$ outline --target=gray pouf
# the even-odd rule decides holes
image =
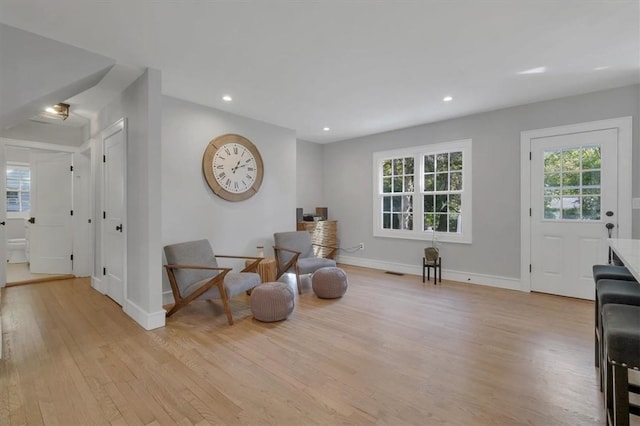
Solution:
[[[278,282],[268,282],[259,285],[253,289],[250,298],[250,302],[251,310],[255,319],[264,322],[273,322],[285,320],[294,309],[294,291],[286,284]]]
[[[325,267],[317,270],[311,275],[312,287],[315,294],[320,298],[330,299],[342,297],[346,292],[348,285],[346,273],[341,268],[335,267]]]

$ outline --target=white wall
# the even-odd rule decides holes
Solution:
[[[378,151],[464,139],[473,139],[473,244],[441,243],[444,269],[490,277],[494,279],[519,280],[520,274],[520,131],[633,115],[634,197],[640,196],[640,151],[638,147],[638,85],[494,111],[326,145],[324,155],[324,182],[326,203],[333,218],[338,220],[339,240],[347,247],[364,241],[366,249],[342,260],[366,265],[405,269],[420,270],[422,252],[425,242],[385,238],[373,238],[372,230],[372,153]],[[633,227],[634,238],[640,238],[640,223],[636,212]]]
[[[324,158],[324,152],[323,145],[298,139],[297,141],[296,164],[301,166],[297,167],[296,180],[296,207],[303,208],[304,213],[315,213],[315,207],[325,207],[324,194],[324,174],[323,170]],[[331,209],[328,214],[331,215]]]
[[[162,280],[161,269],[162,259],[160,241],[161,224],[160,195],[160,168],[161,146],[160,142],[161,104],[160,71],[147,69],[144,74],[100,112],[92,127],[96,141],[92,148],[97,155],[92,155],[95,171],[101,170],[101,147],[100,132],[123,117],[127,119],[127,270],[127,284],[124,311],[131,316],[144,327],[148,329],[164,325],[164,311],[162,307]],[[95,190],[96,211],[100,211],[101,190],[100,179],[96,179],[97,183]],[[101,259],[100,249],[101,239],[98,231],[96,242],[96,259]],[[100,226],[96,222],[96,230]],[[100,264],[98,272],[102,269]]]
[[[272,255],[273,232],[295,229],[296,159],[295,131],[165,96],[163,100],[162,143],[162,245],[204,238],[210,239],[216,253],[222,254],[255,255],[257,246],[264,246],[266,256]],[[264,180],[258,193],[245,201],[235,202],[226,201],[216,196],[207,185],[202,173],[202,158],[205,148],[212,139],[227,133],[240,134],[254,143],[260,152],[264,163]],[[170,298],[170,289],[165,282],[165,291]]]

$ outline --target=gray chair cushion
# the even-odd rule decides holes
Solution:
[[[298,259],[298,266],[300,274],[308,274],[314,272],[320,268],[327,267],[336,267],[336,263],[335,260],[331,259],[312,257]]]
[[[274,233],[274,238],[275,246],[302,253],[299,258],[305,258],[314,256],[310,233],[306,231],[295,231],[289,232]],[[279,253],[281,263],[285,264],[293,257],[293,253],[284,252]]]
[[[608,358],[617,364],[623,364],[630,368],[640,369],[640,307],[627,305],[615,304],[607,304],[602,309],[603,334]]]
[[[632,274],[625,266],[609,265],[593,265],[593,276],[596,283],[602,279],[622,280],[631,281],[636,281],[635,277]]]
[[[610,303],[632,305],[640,306],[640,285],[639,283],[622,280],[614,280],[602,279],[597,282],[596,286],[597,302],[601,310],[605,305]]]

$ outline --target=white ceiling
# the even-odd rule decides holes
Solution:
[[[640,2],[619,0],[370,0],[250,0],[168,1],[132,0],[91,1],[83,0],[1,0],[0,22],[110,57],[127,68],[150,67],[162,70],[162,93],[296,130],[299,138],[324,143],[521,104],[640,83]],[[536,75],[518,73],[543,66],[547,71]],[[226,104],[221,97],[229,93],[234,100]],[[446,94],[455,97],[451,103],[441,101]]]

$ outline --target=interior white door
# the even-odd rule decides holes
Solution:
[[[613,224],[612,233],[616,237],[618,206],[617,179],[618,170],[617,129],[609,129],[540,138],[531,141],[531,290],[541,292],[586,299],[594,299],[592,265],[606,263],[608,259],[608,223]]]
[[[72,157],[70,153],[30,153],[31,181],[31,217],[28,232],[30,273],[68,274],[72,273],[72,247],[73,235],[71,218],[72,210]]]
[[[106,294],[120,305],[124,304],[126,282],[125,277],[126,266],[125,262],[126,256],[125,211],[125,170],[126,138],[124,120],[120,120],[119,122],[105,130],[103,134],[103,222],[102,230],[103,242],[102,246],[103,260],[103,274],[105,281]]]

